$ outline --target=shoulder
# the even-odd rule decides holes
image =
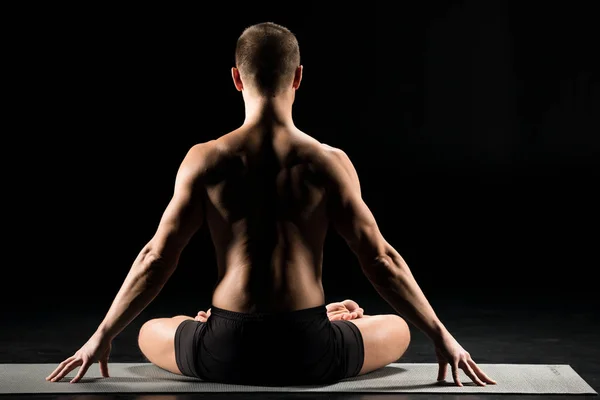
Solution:
[[[309,160],[313,163],[322,167],[326,167],[333,163],[335,164],[341,162],[350,161],[347,155],[343,150],[318,141],[318,140],[308,135],[304,134],[300,151],[303,155],[305,159]]]
[[[192,163],[196,164],[201,163],[205,163],[208,161],[207,158],[214,158],[217,148],[217,141],[215,140],[195,144],[188,150],[183,162],[186,163]]]
[[[359,178],[356,170],[349,156],[344,150],[325,144],[321,144],[321,146],[325,155],[324,168],[325,173],[333,187],[343,191],[350,189],[355,191],[360,195],[361,191]]]
[[[347,153],[340,148],[335,147],[312,138],[304,144],[302,153],[304,153],[303,159],[309,164],[311,169],[322,178],[324,183],[332,190],[341,190],[345,187],[358,187],[356,181],[358,177],[355,169]]]
[[[343,164],[350,163],[351,163],[349,156],[347,154],[344,150],[322,143],[321,142],[321,146],[328,157],[333,159],[333,160]]]
[[[215,148],[215,141],[214,140],[210,141],[196,144],[189,149],[182,162],[182,165],[189,166],[189,167],[205,165],[209,162],[211,158],[214,158]]]
[[[342,171],[346,173],[354,171],[354,167],[347,153],[343,150],[339,148],[328,145],[329,144],[320,143],[320,157],[322,162],[322,166],[329,172],[335,175]]]
[[[186,180],[191,179],[193,180],[200,179],[205,176],[207,172],[211,169],[213,165],[217,163],[219,151],[218,145],[216,140],[212,140],[205,142],[196,144],[190,148],[188,150],[180,165],[178,172],[178,177]]]

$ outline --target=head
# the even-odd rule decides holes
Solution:
[[[253,25],[245,29],[238,39],[235,52],[235,66],[232,70],[232,75],[236,88],[240,91],[247,90],[258,96],[276,96],[289,91],[294,91],[299,87],[302,76],[302,67],[300,63],[300,55],[298,42],[294,34],[283,26],[270,22],[266,22]]]

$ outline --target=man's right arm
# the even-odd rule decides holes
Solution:
[[[384,238],[371,211],[362,199],[359,180],[355,169],[347,155],[339,149],[330,148],[327,152],[327,172],[329,183],[328,213],[334,227],[345,240],[358,259],[363,272],[379,294],[402,316],[422,331],[436,343],[440,342],[447,330],[438,318],[413,276],[406,262],[401,256]]]
[[[451,364],[453,380],[458,386],[462,386],[458,372],[461,368],[478,386],[496,382],[486,375],[447,330],[438,318],[414,278],[407,264],[400,255],[383,237],[371,212],[361,197],[358,176],[348,157],[340,150],[330,148],[326,150],[325,163],[329,183],[328,212],[330,219],[337,230],[346,241],[358,258],[363,271],[376,290],[396,311],[426,334],[434,343],[439,366],[438,380],[445,380],[447,366]]]

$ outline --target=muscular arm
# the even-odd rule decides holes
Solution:
[[[334,227],[345,240],[358,259],[364,273],[379,294],[400,314],[421,330],[434,341],[440,340],[445,328],[435,313],[413,276],[407,264],[397,251],[384,239],[373,215],[361,197],[359,180],[355,169],[347,155],[338,149],[331,149],[327,169],[330,180],[328,212]]]
[[[182,251],[193,235],[201,227],[204,217],[202,188],[202,177],[205,145],[197,145],[189,151],[179,168],[176,178],[173,196],[163,214],[156,232],[149,242],[140,251],[104,319],[98,327],[97,334],[112,339],[122,331],[158,294],[175,269]]]

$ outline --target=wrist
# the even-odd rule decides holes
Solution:
[[[97,339],[101,341],[111,341],[115,337],[109,331],[109,330],[102,326],[100,326],[94,333],[92,336]]]
[[[449,332],[441,322],[437,322],[430,327],[426,333],[429,338],[437,345],[437,344],[442,343],[449,333]]]

